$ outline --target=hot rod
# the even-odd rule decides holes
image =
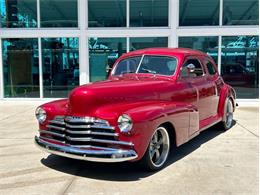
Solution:
[[[68,98],[51,102],[40,106],[36,110],[36,114],[39,124],[39,135],[35,137],[36,145],[50,153],[71,158],[99,162],[140,161],[147,168],[151,170],[158,170],[164,166],[170,150],[183,144],[191,139],[207,128],[217,123],[221,123],[223,131],[232,127],[233,113],[236,105],[235,100],[236,96],[234,89],[225,83],[219,74],[213,59],[206,54],[199,51],[188,49],[152,48],[130,52],[121,56],[116,62],[107,80],[82,85],[72,90]]]

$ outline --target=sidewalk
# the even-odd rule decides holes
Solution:
[[[232,129],[226,132],[222,132],[214,127],[202,133],[188,143],[178,148],[175,154],[171,154],[167,167],[160,171],[155,173],[150,173],[144,172],[134,164],[126,163],[113,164],[93,163],[64,158],[47,154],[41,151],[34,145],[33,140],[38,128],[36,120],[34,116],[34,111],[39,102],[28,102],[24,103],[8,102],[0,102],[0,194],[69,194],[114,195],[129,194],[129,195],[172,194],[258,194],[258,139],[259,135],[258,128],[258,107],[243,107],[237,108],[234,118],[236,122]]]

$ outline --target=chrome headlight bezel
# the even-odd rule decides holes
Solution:
[[[35,115],[39,123],[41,123],[41,124],[45,122],[47,117],[47,113],[46,112],[42,107],[38,107],[35,112]]]
[[[117,121],[119,129],[120,129],[120,132],[125,133],[129,133],[132,129],[133,126],[133,122],[130,116],[126,114],[121,114],[123,115],[120,115]]]

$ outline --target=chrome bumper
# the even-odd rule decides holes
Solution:
[[[35,137],[35,144],[41,149],[52,154],[53,154],[70,158],[97,162],[120,162],[132,160],[138,157],[137,153],[133,150],[120,150],[122,149],[104,150],[106,149],[99,150],[81,149],[76,147],[64,146],[54,144],[43,140],[36,136]]]

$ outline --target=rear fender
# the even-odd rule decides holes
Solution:
[[[235,90],[230,86],[226,84],[222,87],[220,94],[218,109],[218,112],[219,116],[223,118],[224,116],[224,110],[227,98],[230,98],[232,101],[233,106],[233,110],[235,110],[236,105],[235,101],[236,95]]]

